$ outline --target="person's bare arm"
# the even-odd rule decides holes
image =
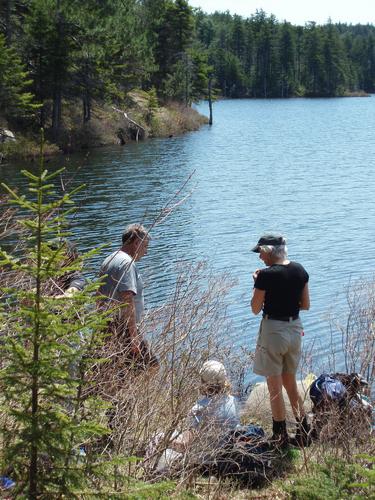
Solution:
[[[300,305],[300,309],[303,310],[309,310],[310,308],[310,300],[308,283],[306,283],[303,289],[301,297]]]
[[[251,301],[251,308],[252,312],[256,315],[261,311],[264,303],[265,297],[265,290],[262,290],[255,288],[253,290],[253,295]]]
[[[136,322],[136,315],[134,299],[134,293],[131,291],[120,292],[120,299],[123,305],[121,308],[121,313],[123,321],[127,328],[132,345],[132,350],[134,354],[140,354],[140,340],[138,334]]]
[[[186,430],[171,442],[169,445],[170,448],[180,453],[185,453],[187,449],[192,442],[194,438],[194,430]]]

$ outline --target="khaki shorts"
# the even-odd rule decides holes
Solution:
[[[258,337],[253,370],[257,374],[267,376],[281,375],[283,373],[287,373],[296,374],[301,355],[301,337],[303,330],[302,324],[300,318],[289,322],[262,318]]]

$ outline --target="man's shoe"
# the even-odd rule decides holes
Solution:
[[[297,419],[296,433],[294,438],[290,442],[293,446],[302,447],[306,447],[310,446],[312,441],[311,436],[311,429],[306,416],[301,419]]]
[[[273,420],[273,434],[271,438],[270,443],[273,447],[282,450],[286,450],[289,446],[289,438],[286,427],[286,420],[281,421],[277,421]]]

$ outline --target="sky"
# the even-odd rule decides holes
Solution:
[[[189,0],[189,4],[194,7],[200,7],[204,12],[211,13],[215,11],[223,12],[229,10],[231,14],[237,14],[245,17],[249,17],[258,10],[262,9],[268,14],[274,14],[279,21],[287,20],[293,24],[303,25],[309,21],[314,21],[320,24],[325,24],[330,17],[334,23],[336,22],[369,24],[375,24],[375,0],[262,0]]]

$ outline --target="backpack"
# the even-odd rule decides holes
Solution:
[[[331,402],[335,402],[341,405],[345,400],[347,396],[347,391],[343,383],[337,378],[333,375],[325,374],[321,374],[311,385],[309,391],[310,398],[315,408],[324,403]]]
[[[226,444],[218,457],[217,456],[215,467],[216,471],[212,471],[220,477],[230,477],[245,485],[258,485],[262,483],[267,475],[267,471],[270,467],[273,456],[273,452],[266,438],[264,430],[260,426],[249,424],[250,425],[237,427],[228,437]]]
[[[373,408],[371,404],[362,393],[364,388],[368,386],[368,382],[360,375],[356,373],[347,374],[343,373],[328,374],[324,373],[314,380],[309,389],[310,398],[313,404],[312,409],[313,414],[312,429],[312,437],[328,440],[344,441],[353,438],[360,440],[366,440],[371,430],[371,421]],[[353,428],[353,421],[357,424]]]

